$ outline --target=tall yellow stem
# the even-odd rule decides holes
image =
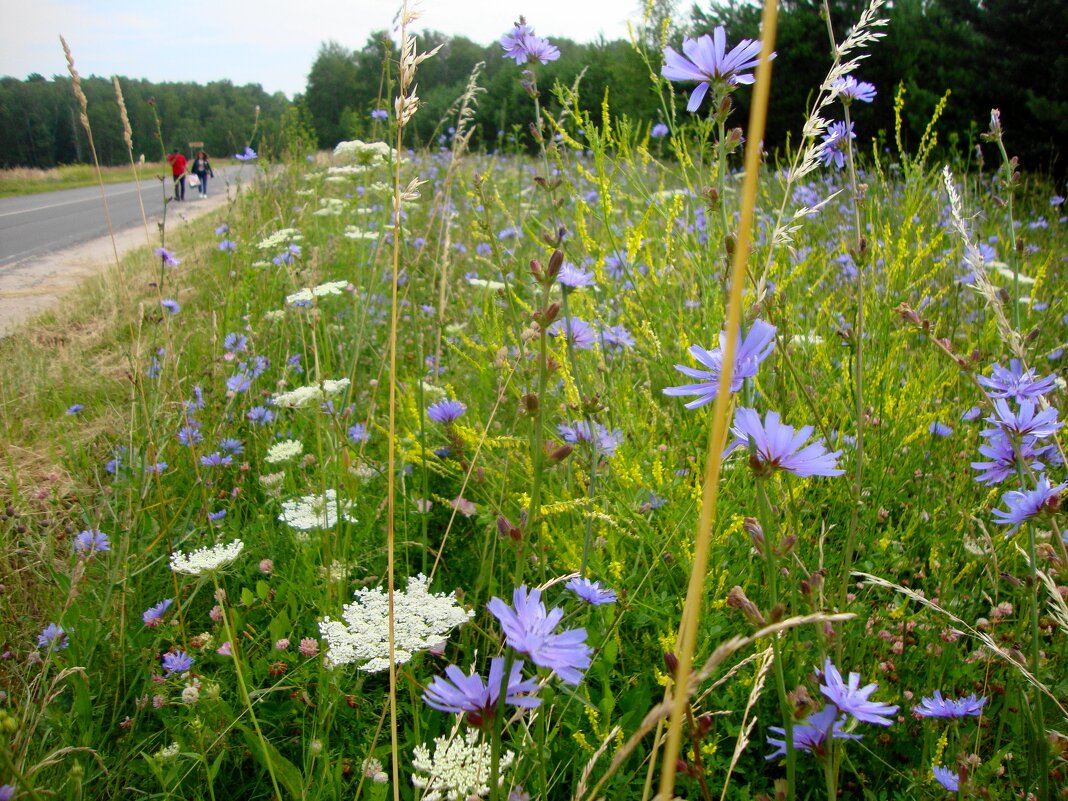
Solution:
[[[738,333],[740,329],[742,292],[746,280],[747,264],[753,222],[762,145],[764,137],[771,76],[771,60],[777,24],[777,0],[765,0],[762,18],[762,45],[749,120],[741,212],[732,264],[723,363],[713,415],[713,423],[706,460],[701,511],[688,589],[680,624],[678,664],[672,714],[663,758],[658,798],[667,801],[674,797],[676,766],[681,747],[682,725],[687,697],[686,689],[693,661],[704,581],[707,567],[712,524],[716,510],[723,449],[725,445],[731,396],[730,391]]]

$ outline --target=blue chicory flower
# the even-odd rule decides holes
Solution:
[[[839,711],[860,721],[885,726],[893,725],[893,720],[889,717],[898,711],[898,706],[869,700],[874,691],[878,689],[878,685],[874,683],[860,687],[860,674],[855,672],[849,674],[848,682],[844,681],[840,673],[828,657],[823,669],[823,682],[820,686],[820,691]]]
[[[982,710],[987,701],[986,697],[979,698],[974,694],[960,699],[944,698],[939,690],[935,690],[932,697],[923,697],[920,704],[912,708],[916,715],[924,717],[952,719],[972,716],[977,717],[982,714]]]
[[[162,661],[162,666],[165,672],[165,677],[169,677],[176,673],[184,673],[190,670],[194,661],[192,657],[180,650],[163,654]]]
[[[720,331],[720,346],[709,351],[697,345],[690,346],[689,353],[707,369],[699,369],[677,364],[674,368],[688,377],[699,379],[698,383],[664,388],[663,393],[669,396],[681,396],[696,395],[696,399],[684,405],[686,409],[694,409],[712,402],[718,396],[724,349],[727,343],[727,332]],[[730,388],[730,392],[739,392],[744,380],[755,376],[761,364],[775,348],[774,336],[777,328],[757,318],[736,348]]]
[[[488,679],[485,683],[477,672],[467,676],[456,665],[449,665],[445,670],[446,678],[435,677],[423,694],[423,699],[430,707],[439,711],[454,713],[466,713],[475,725],[482,725],[492,720],[495,715],[504,673],[504,657],[495,657],[491,661]],[[516,660],[512,665],[509,673],[505,701],[509,705],[525,708],[536,708],[542,701],[535,696],[539,688],[537,681],[523,678],[522,674],[523,660]]]
[[[566,683],[576,685],[581,681],[583,671],[590,665],[592,649],[586,643],[587,632],[582,627],[558,633],[553,632],[563,617],[563,610],[558,607],[547,612],[539,589],[528,590],[525,585],[513,590],[513,606],[509,606],[501,599],[493,596],[486,608],[499,620],[506,637],[507,644],[517,652],[527,656],[537,665],[553,671]]]
[[[576,577],[566,583],[565,587],[573,592],[584,601],[592,605],[604,605],[617,603],[617,595],[614,590],[601,587],[599,581],[592,582],[586,577]]]
[[[430,405],[427,409],[427,416],[431,421],[441,424],[448,424],[453,422],[465,413],[467,409],[465,404],[457,400],[448,399],[436,402]]]
[[[151,628],[159,626],[162,622],[163,616],[173,602],[173,599],[167,598],[143,612],[143,622],[145,626]]]
[[[742,71],[755,67],[759,61],[761,42],[743,38],[732,50],[727,51],[725,29],[719,25],[711,35],[706,34],[696,39],[686,38],[683,42],[683,55],[669,46],[663,50],[664,62],[661,71],[662,76],[672,81],[699,81],[698,85],[691,95],[686,110],[693,113],[699,108],[709,89],[715,86],[715,94],[732,92],[739,85],[755,83],[755,76]]]
[[[75,537],[73,543],[74,552],[81,554],[91,554],[94,552],[105,552],[110,550],[110,544],[106,534],[96,529],[81,530]]]
[[[547,40],[535,35],[533,28],[529,26],[521,18],[520,23],[516,23],[511,31],[500,38],[500,44],[504,52],[504,57],[514,59],[519,66],[529,63],[539,62],[543,64],[559,59],[560,55],[559,49]]]
[[[876,89],[874,85],[868,82],[859,81],[851,75],[836,79],[832,84],[832,89],[838,98],[848,105],[853,100],[870,103],[875,99]]]
[[[1068,481],[1052,487],[1046,475],[1042,474],[1037,480],[1035,488],[1031,490],[1015,490],[1005,493],[1003,500],[1007,507],[1007,510],[993,509],[993,515],[997,523],[1011,526],[1009,533],[1013,533],[1023,523],[1046,512],[1054,511],[1060,508],[1061,495],[1068,487]]]
[[[63,628],[54,623],[49,623],[37,637],[37,641],[38,647],[56,651],[66,649],[69,645],[69,639],[67,634]]]
[[[813,432],[812,426],[805,426],[798,430],[781,422],[778,412],[768,411],[763,423],[755,409],[738,408],[732,430],[736,438],[727,449],[727,454],[739,447],[748,447],[750,451],[750,464],[757,473],[767,474],[776,470],[782,470],[801,477],[842,475],[845,471],[837,467],[837,460],[843,451],[829,452],[821,441],[805,444]]]

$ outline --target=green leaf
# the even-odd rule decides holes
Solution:
[[[246,727],[241,725],[241,731],[246,743],[254,757],[266,771],[270,765],[279,784],[290,798],[299,799],[303,797],[303,777],[299,769],[291,762],[281,755],[275,746],[268,741],[262,739]]]
[[[268,584],[264,581],[261,580],[256,583],[256,593],[260,599],[265,601],[269,594],[270,589]]]
[[[249,588],[245,587],[241,591],[241,604],[246,607],[251,606],[255,600],[255,596]]]
[[[292,627],[291,621],[287,612],[284,608],[269,624],[270,637],[273,642],[287,637]]]
[[[223,761],[227,753],[225,750],[222,750],[210,766],[209,771],[209,780],[214,782]]]

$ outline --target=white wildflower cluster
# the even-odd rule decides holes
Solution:
[[[806,334],[794,334],[789,341],[790,345],[806,346],[807,345],[818,345],[823,344],[824,338],[820,335],[811,331]]]
[[[352,225],[348,225],[344,230],[343,235],[352,240],[378,240],[379,234],[374,231],[366,231]]]
[[[384,142],[367,143],[360,140],[342,141],[335,147],[334,154],[336,158],[348,159],[363,165],[384,164],[394,160],[396,156],[396,151]],[[331,168],[331,173],[337,168]]]
[[[337,524],[339,516],[350,522],[357,522],[350,514],[351,502],[338,502],[335,489],[327,489],[323,495],[310,495],[295,499],[284,501],[282,505],[282,513],[278,516],[278,520],[301,532],[305,532],[320,528],[331,528]]]
[[[491,291],[505,290],[506,286],[503,282],[472,277],[467,279],[467,283],[472,287],[485,289]]]
[[[304,447],[302,441],[290,439],[278,442],[270,447],[264,459],[266,463],[275,464],[285,462],[301,456],[303,453]]]
[[[301,233],[297,229],[289,228],[283,228],[261,241],[258,245],[259,249],[264,250],[276,250],[299,241],[303,238]]]
[[[314,216],[340,216],[343,212],[345,208],[345,202],[336,198],[322,198],[320,202],[321,207],[314,212]]]
[[[274,473],[264,474],[259,477],[259,481],[269,496],[276,497],[281,494],[281,489],[285,476],[285,471],[280,471]]]
[[[383,769],[381,761],[373,757],[368,757],[362,764],[362,771],[364,776],[376,783],[381,784],[388,782],[388,775]]]
[[[318,385],[311,385],[297,388],[293,390],[275,395],[271,401],[272,405],[289,408],[301,408],[337,395],[345,391],[352,382],[347,378],[333,380],[329,379],[323,381]]]
[[[172,742],[170,745],[163,748],[156,754],[157,758],[165,761],[173,759],[178,756],[180,752],[180,748],[178,742]]]
[[[182,702],[186,705],[194,705],[199,701],[200,695],[200,681],[194,677],[188,685],[183,688],[181,696]]]
[[[483,798],[489,793],[488,781],[491,773],[491,745],[480,741],[476,730],[468,730],[464,736],[442,736],[435,738],[433,755],[426,745],[417,746],[413,753],[413,785],[423,791],[421,798],[425,801],[463,801],[470,798]],[[504,773],[514,762],[514,752],[505,749],[500,757],[499,770],[500,784],[504,784]]]
[[[988,261],[987,265],[993,267],[1000,276],[1009,280],[1017,279],[1020,284],[1025,285],[1032,285],[1036,283],[1036,279],[1021,273],[1015,273],[1008,265],[1003,262],[997,261]]]
[[[351,286],[347,280],[337,280],[323,283],[312,288],[303,288],[296,292],[288,295],[285,300],[286,305],[292,306],[296,305],[303,306],[310,305],[316,298],[341,295]]]
[[[285,303],[288,306],[306,306],[311,304],[314,298],[311,290],[307,288],[303,288],[286,296]]]
[[[341,622],[325,617],[319,624],[320,633],[329,645],[326,656],[330,665],[361,663],[360,669],[369,672],[387,671],[389,665],[388,598],[382,587],[371,589],[364,588],[357,591],[354,602],[343,607]],[[394,594],[394,647],[396,663],[406,663],[417,652],[441,645],[450,631],[473,617],[475,612],[461,609],[453,593],[430,593],[428,589],[429,580],[424,574],[409,578],[406,591]]]
[[[314,297],[322,297],[332,295],[340,295],[350,287],[348,280],[336,280],[317,285],[311,291]]]
[[[192,575],[199,575],[217,570],[235,561],[242,551],[245,544],[240,540],[235,540],[227,544],[222,544],[198,549],[187,555],[180,551],[175,551],[170,558],[171,567],[173,571]]]
[[[331,582],[346,582],[357,566],[357,562],[338,560],[334,559],[329,566],[320,566],[319,571],[320,575]]]
[[[364,164],[351,164],[353,165],[333,166],[327,169],[328,176],[325,181],[337,183],[345,181],[347,177],[363,174],[374,168]]]
[[[446,390],[440,386],[428,383],[426,381],[420,380],[421,389],[424,395],[436,399],[443,399],[448,397]]]

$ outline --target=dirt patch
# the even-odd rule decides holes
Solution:
[[[13,265],[0,272],[0,336],[6,336],[33,318],[57,304],[62,297],[87,279],[115,268],[114,254],[110,237],[104,236],[48,255]],[[179,205],[169,204],[167,225],[170,230],[226,205],[232,199],[220,194],[203,201],[193,200]],[[115,243],[120,257],[147,244],[144,226],[138,225],[116,232]],[[157,220],[149,218],[149,233],[152,237],[151,247],[158,246]]]

